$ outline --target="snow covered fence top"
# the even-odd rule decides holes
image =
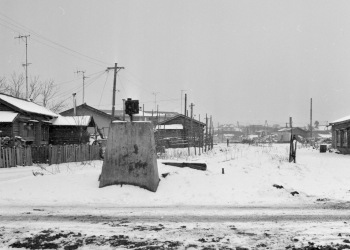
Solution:
[[[0,122],[9,123],[13,122],[16,117],[17,117],[18,113],[13,112],[9,111],[0,111]]]
[[[6,103],[19,109],[27,112],[45,115],[53,117],[57,117],[59,115],[55,113],[46,108],[35,103],[34,102],[23,99],[18,98],[3,94],[0,94],[0,101],[4,101]]]

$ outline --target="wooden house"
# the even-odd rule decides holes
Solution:
[[[13,139],[16,137],[21,137],[28,144],[41,145],[49,143],[49,128],[51,123],[50,120],[58,116],[58,115],[44,107],[37,104],[29,100],[27,100],[0,93],[0,132],[1,130],[0,136],[3,137],[7,136]]]
[[[109,126],[111,122],[112,118],[111,115],[103,111],[99,110],[84,103],[84,104],[80,105],[76,107],[76,115],[79,116],[92,116],[95,124],[96,126],[96,130],[101,134],[102,134],[103,138],[107,138],[109,130]],[[74,116],[74,109],[72,108],[67,110],[60,113],[60,115],[65,116]],[[95,128],[90,127],[89,126],[87,131],[91,134],[96,133]],[[114,119],[119,120],[118,116]]]
[[[330,123],[332,127],[332,146],[337,149],[343,154],[350,154],[350,116],[346,116]]]
[[[88,143],[90,139],[90,134],[87,129],[90,127],[94,128],[95,124],[94,120],[92,116],[73,116],[67,117],[63,116],[59,116],[51,120],[50,133],[50,137],[49,142],[54,145],[56,144],[60,145],[67,144],[77,144]]]
[[[176,139],[179,140],[185,140],[191,144],[198,146],[202,146],[204,138],[204,133],[205,123],[196,120],[181,114],[175,116],[165,120],[161,122],[156,126],[156,130],[155,134],[156,140],[160,141]]]

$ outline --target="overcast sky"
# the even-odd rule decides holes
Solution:
[[[179,0],[175,1],[159,0],[150,1],[116,0],[49,1],[45,0],[0,0],[0,75],[9,77],[13,72],[24,73],[25,43],[13,38],[19,35],[30,35],[28,46],[29,76],[38,75],[42,79],[53,79],[60,88],[60,97],[70,102],[73,91],[78,93],[78,104],[82,103],[82,77],[74,72],[78,70],[86,71],[85,103],[100,109],[111,109],[113,73],[103,72],[115,63],[126,68],[118,73],[116,108],[121,109],[122,98],[140,99],[146,110],[155,109],[155,96],[160,110],[181,112],[181,90],[188,95],[188,102],[193,103],[196,116],[212,115],[215,123],[265,124],[285,124],[291,116],[296,126],[305,126],[310,121],[310,98],[313,98],[313,120],[317,120],[322,124],[350,114],[349,100],[350,86],[350,1],[299,0],[251,1],[246,0],[232,1]]]

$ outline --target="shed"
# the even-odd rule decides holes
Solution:
[[[197,146],[202,146],[204,138],[204,131],[205,123],[199,121],[181,114],[175,116],[167,119],[159,123],[157,127],[156,126],[156,131],[155,135],[157,140],[163,140],[166,138],[176,138],[180,140],[186,140],[191,144]]]
[[[88,143],[90,138],[90,134],[87,130],[88,127],[95,127],[95,123],[92,116],[59,116],[51,120],[50,135],[50,144],[75,144]]]

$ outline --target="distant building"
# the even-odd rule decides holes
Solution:
[[[278,142],[290,142],[291,136],[291,134],[296,135],[298,140],[306,139],[308,134],[308,131],[298,127],[293,127],[295,128],[283,128],[278,130],[275,134],[277,134],[277,138],[276,138]]]
[[[204,138],[204,133],[205,123],[196,120],[181,114],[175,116],[167,119],[161,122],[156,126],[156,130],[155,135],[157,141],[161,141],[161,140],[174,138],[178,139],[187,140],[190,144],[192,143],[197,146],[202,145]]]
[[[155,125],[164,121],[179,114],[180,113],[175,112],[163,111],[144,111],[140,110],[138,114],[133,115],[133,120],[136,121],[150,121]],[[120,120],[124,120],[129,121],[130,119],[128,115],[124,114],[124,110],[115,110],[115,117],[116,117]],[[110,115],[112,114],[112,110],[100,110]]]

